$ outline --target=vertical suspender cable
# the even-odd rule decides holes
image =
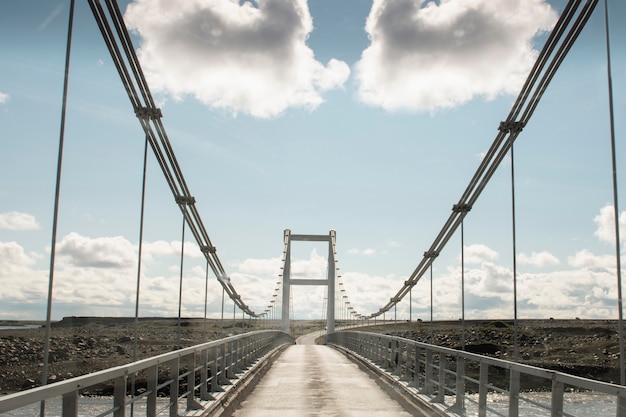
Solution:
[[[515,192],[515,178],[514,155],[514,144],[512,143],[510,148],[511,158],[511,172],[512,214],[512,246],[513,256],[512,260],[513,276],[514,322],[514,360],[518,361],[519,359],[518,321],[517,298],[517,269],[516,230],[516,215]]]
[[[394,306],[394,325],[397,325],[397,303],[395,303]]]
[[[148,143],[148,138],[146,134],[144,150],[143,164],[142,189],[140,211],[140,225],[139,230],[138,253],[136,292],[135,308],[134,325],[133,352],[133,362],[137,361],[138,339],[139,310],[140,294],[141,271],[142,261],[143,233],[144,223],[145,194],[147,165]],[[135,390],[136,375],[134,372],[131,377],[131,383],[133,395]],[[134,415],[134,403],[131,403],[130,413],[131,417]]]
[[[51,323],[52,301],[56,244],[61,178],[65,127],[67,95],[69,78],[70,55],[71,47],[74,7],[74,0],[71,0],[69,14],[64,79],[60,128],[56,182],[51,247],[47,304],[46,317],[46,325],[43,356],[42,385],[46,385],[48,377],[49,354],[51,331]],[[45,417],[45,400],[41,401],[40,414],[41,417]]]
[[[185,233],[186,217],[184,211],[183,214],[182,234],[181,251],[180,273],[179,282],[179,291],[178,310],[177,333],[177,344],[176,349],[181,349],[181,325],[182,303],[182,289],[183,275],[184,253],[184,246]],[[182,210],[186,210],[186,206],[185,208]]]
[[[411,286],[411,288],[409,292],[409,325],[412,321],[412,292],[413,286]]]
[[[612,157],[612,168],[615,230],[616,264],[617,272],[618,313],[619,320],[618,325],[619,329],[620,367],[620,380],[622,385],[626,385],[626,377],[624,351],[624,336],[623,313],[622,287],[621,266],[621,258],[619,220],[617,172],[615,136],[613,98],[610,45],[608,7],[607,0],[604,1],[605,11],[605,28],[607,61],[607,69],[608,89],[611,145]]]
[[[206,266],[205,287],[204,311],[203,335],[203,342],[207,342],[207,314],[208,294],[208,290],[209,268],[209,262],[207,259]]]
[[[432,267],[432,263],[431,261],[430,268],[430,344],[434,344],[434,332],[433,311],[433,278]]]
[[[225,290],[223,286],[222,289],[222,296],[221,315],[221,327],[224,328],[224,308],[225,294]]]
[[[462,291],[461,298],[462,315],[461,318],[461,349],[465,351],[465,292],[464,263],[464,218],[461,221],[461,293]]]

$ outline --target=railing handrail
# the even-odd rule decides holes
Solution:
[[[240,350],[236,342],[242,341],[251,343],[261,340],[267,341],[267,346],[276,341],[278,345],[286,344],[293,339],[290,335],[279,330],[259,330],[228,337],[185,348],[148,358],[61,381],[27,390],[9,394],[0,397],[0,413],[26,406],[35,403],[47,400],[70,393],[86,389],[95,385],[120,378],[126,378],[136,373],[186,357],[211,350],[223,346],[231,346],[231,353]]]
[[[470,352],[420,342],[398,336],[386,335],[375,333],[348,330],[349,332],[359,334],[379,336],[389,339],[413,344],[422,348],[446,354],[452,356],[460,357],[496,366],[505,369],[509,369],[519,371],[525,374],[550,379],[554,378],[569,385],[580,385],[577,383],[584,383],[588,389],[608,394],[612,394],[626,396],[626,386],[586,378],[564,373],[559,371],[550,370],[530,365],[515,362],[503,359],[494,358]]]
[[[491,357],[446,347],[433,345],[397,336],[352,330],[347,330],[328,334],[328,343],[338,345],[378,365],[401,380],[407,381],[406,387],[413,387],[421,395],[426,395],[432,402],[445,404],[444,392],[453,392],[460,387],[464,392],[455,392],[457,403],[447,408],[463,415],[466,386],[466,381],[480,385],[483,409],[478,415],[485,415],[487,406],[485,399],[488,390],[499,390],[485,380],[474,380],[464,374],[468,362],[477,363],[482,370],[483,365],[492,366],[510,371],[507,375],[509,388],[499,391],[508,393],[513,398],[525,400],[519,393],[519,375],[539,377],[551,382],[553,394],[550,407],[562,408],[562,404],[555,404],[556,398],[562,397],[565,386],[602,393],[615,397],[617,401],[617,417],[626,417],[626,386],[595,380],[529,365]],[[457,364],[462,363],[462,369],[441,369],[441,358],[454,358]],[[456,380],[456,389],[446,386],[446,374],[454,375]],[[517,416],[517,410],[510,411],[509,416]],[[438,385],[437,395],[434,394],[433,384]],[[432,360],[435,354],[439,355],[440,361]],[[516,401],[510,402],[509,406],[517,407]],[[433,371],[438,368],[438,373]]]

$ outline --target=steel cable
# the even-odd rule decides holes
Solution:
[[[241,297],[236,291],[225,271],[205,228],[188,187],[162,122],[160,110],[156,108],[154,101],[132,44],[132,40],[124,23],[122,14],[115,0],[105,0],[108,12],[108,16],[101,4],[101,0],[88,0],[98,26],[137,116],[149,142],[160,167],[190,230],[204,254],[208,264],[225,291],[233,301],[242,311],[251,316],[257,316],[243,301]],[[110,20],[115,28],[115,33],[111,27]]]
[[[579,13],[581,0],[570,0],[549,36],[526,80],[505,122],[500,123],[499,132],[455,207],[462,206],[472,207],[499,166],[508,153],[512,145],[534,112],[543,94],[591,15],[598,0],[587,0]],[[446,245],[458,228],[467,214],[467,210],[458,212],[453,210],[444,225],[410,277],[391,300],[377,312],[371,314],[369,318],[381,315],[403,299],[427,271],[436,257]],[[521,112],[522,118],[516,120]]]

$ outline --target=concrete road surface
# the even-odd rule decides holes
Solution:
[[[291,417],[316,416],[368,416],[372,417],[417,415],[407,411],[378,385],[369,373],[365,372],[339,352],[327,346],[298,344],[288,347],[275,361],[250,394],[242,400],[232,415],[236,417],[266,417],[270,416]]]

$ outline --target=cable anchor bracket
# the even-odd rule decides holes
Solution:
[[[136,107],[135,110],[135,114],[139,119],[150,120],[154,120],[159,119],[163,117],[161,110],[162,109],[150,107]]]
[[[500,122],[498,129],[500,132],[505,133],[518,134],[522,131],[525,126],[524,122],[518,121],[502,121],[504,122]]]

